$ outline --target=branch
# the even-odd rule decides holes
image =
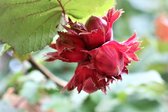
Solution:
[[[34,67],[42,73],[46,78],[50,79],[56,83],[58,85],[62,87],[66,87],[64,86],[68,83],[67,82],[57,77],[49,71],[46,67],[41,64],[37,63],[31,56],[29,60],[29,61],[33,67]]]

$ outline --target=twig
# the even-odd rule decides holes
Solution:
[[[50,79],[56,83],[58,85],[62,87],[64,87],[67,83],[67,82],[57,77],[49,71],[46,67],[41,64],[37,63],[31,56],[29,60],[29,61],[33,67],[34,67],[42,73],[46,78]]]
[[[62,10],[62,12],[65,16],[65,11],[63,6],[60,0],[57,0],[57,1],[59,4]]]
[[[62,10],[62,17],[63,17],[65,22],[68,23],[69,22],[66,16],[66,14],[63,4],[62,5],[61,0],[57,0],[57,1],[60,6]],[[65,3],[64,5],[66,5]],[[70,0],[68,0],[68,1],[69,1]],[[67,1],[67,3],[68,3],[68,2]]]

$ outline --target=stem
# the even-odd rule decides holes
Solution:
[[[46,67],[41,64],[37,63],[31,56],[29,60],[29,61],[33,67],[34,67],[42,73],[46,78],[50,79],[56,83],[58,85],[62,87],[66,87],[64,86],[68,83],[67,82],[57,77],[49,71]]]
[[[61,0],[57,0],[57,1],[59,4],[62,10],[62,15],[64,19],[64,20],[66,23],[67,24],[69,22],[66,16],[66,13],[64,7],[61,2]]]
[[[57,1],[59,4],[62,10],[63,15],[65,15],[65,11],[63,6],[60,0],[57,0]]]

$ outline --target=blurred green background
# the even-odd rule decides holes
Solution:
[[[83,92],[82,91],[79,95],[76,90],[69,92],[61,93],[61,88],[56,85],[55,83],[50,80],[47,80],[39,71],[34,69],[26,60],[22,62],[16,58],[11,57],[12,51],[7,52],[0,57],[0,112],[168,112],[168,0],[117,0],[116,9],[123,9],[125,12],[118,21],[114,24],[114,39],[121,41],[125,40],[131,36],[133,32],[137,32],[138,37],[142,44],[143,49],[137,53],[141,61],[137,62],[133,62],[129,67],[129,74],[127,75],[123,74],[123,81],[117,81],[110,85],[106,95],[100,91],[98,91],[90,95]],[[57,76],[63,79],[68,81],[72,77],[76,64],[69,64],[59,61],[51,62],[53,63],[44,62],[44,54],[50,50],[49,48],[45,48],[45,49],[39,52],[33,54],[33,57],[40,63],[44,65]],[[4,51],[9,47],[0,43],[0,51]]]

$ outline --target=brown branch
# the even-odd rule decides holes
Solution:
[[[38,63],[31,57],[30,57],[29,61],[33,67],[34,67],[38,70],[47,78],[53,81],[58,85],[62,87],[64,87],[67,83],[67,82],[57,77],[52,73],[44,66],[43,65]]]

